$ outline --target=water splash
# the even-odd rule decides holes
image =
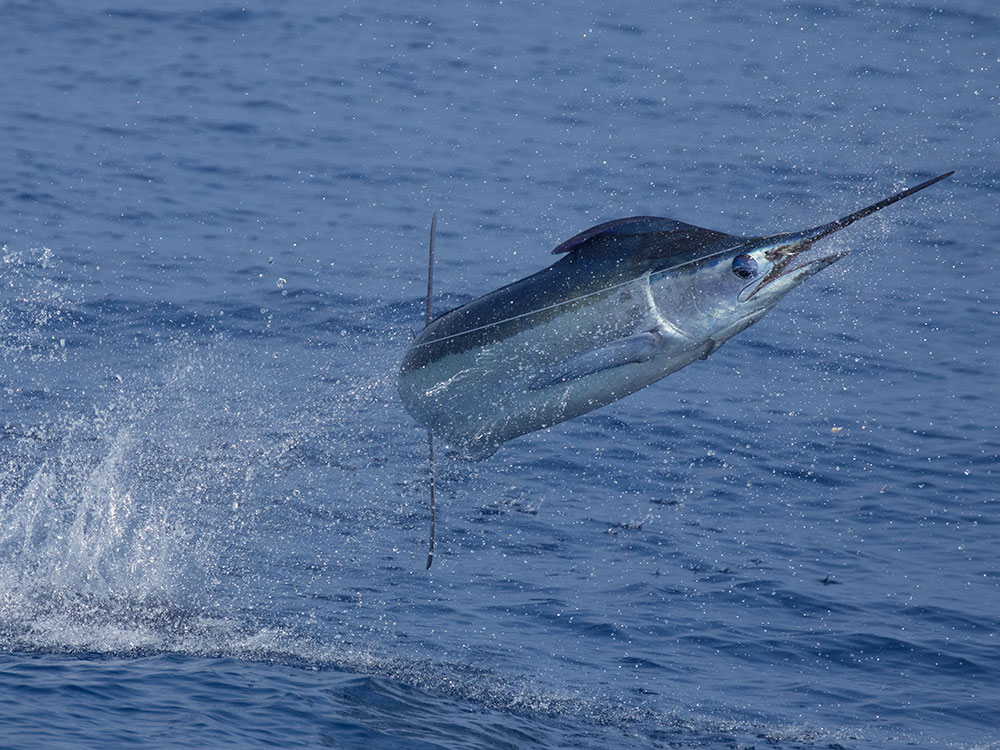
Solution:
[[[167,605],[186,607],[196,600],[216,555],[206,524],[222,517],[205,498],[226,483],[228,477],[216,467],[202,470],[194,459],[202,453],[196,445],[180,440],[183,428],[164,407],[167,402],[181,400],[191,382],[173,376],[157,388],[147,383],[139,391],[125,391],[106,405],[92,405],[91,415],[71,417],[60,416],[36,429],[17,432],[2,447],[0,458],[5,466],[0,485],[0,582],[6,594],[0,604],[0,617],[8,631],[22,629],[21,639],[47,645],[57,643],[100,646],[88,628],[122,622],[129,629],[137,622],[161,619]]]
[[[0,300],[0,360],[9,360],[18,355],[29,358],[31,362],[65,360],[65,338],[55,335],[55,331],[69,318],[77,306],[75,291],[62,281],[53,251],[47,247],[35,247],[24,250],[15,250],[3,245],[0,249],[0,288],[4,292]]]
[[[363,471],[386,464],[390,442],[378,434],[370,409],[384,410],[390,380],[346,374],[340,366],[302,363],[307,376],[294,388],[287,387],[289,363],[280,361],[281,342],[266,342],[274,357],[263,355],[253,343],[213,333],[205,340],[188,334],[133,349],[138,362],[98,383],[76,384],[70,398],[40,397],[40,404],[13,403],[0,434],[0,617],[7,643],[26,648],[131,649],[138,644],[158,650],[176,647],[178,635],[203,631],[202,649],[218,648],[218,622],[250,622],[255,630],[276,582],[262,579],[259,558],[286,558],[282,540],[300,513],[307,528],[322,518],[323,531],[340,543],[330,554],[355,557],[379,519],[380,492],[357,492],[368,501],[352,504],[336,496],[317,510],[304,497],[324,490],[331,471],[350,486],[368,486]],[[391,470],[375,484],[395,486]],[[283,583],[290,586],[294,572],[282,569]],[[22,321],[18,325],[33,330],[34,323]]]

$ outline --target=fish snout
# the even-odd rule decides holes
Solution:
[[[845,249],[821,251],[817,253],[809,253],[815,246],[818,239],[826,235],[814,230],[815,234],[791,238],[765,250],[764,257],[773,264],[763,278],[756,279],[742,290],[738,296],[739,301],[747,302],[762,294],[775,297],[775,301],[806,279],[814,275],[850,253]]]

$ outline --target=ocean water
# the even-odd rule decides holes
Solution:
[[[998,376],[1000,23],[991,0],[887,2],[469,3],[141,3],[48,0],[1,3],[0,202],[0,747],[727,748],[1000,748],[1000,380]],[[439,464],[438,555],[425,572],[428,520],[425,432],[404,413],[394,388],[397,365],[422,320],[428,221],[439,210],[436,311],[440,312],[547,265],[556,244],[601,220],[650,213],[747,236],[814,226],[952,168],[955,176],[826,240],[853,251],[711,357],[603,410],[507,444],[487,462],[464,463],[445,450]]]

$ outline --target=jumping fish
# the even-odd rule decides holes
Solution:
[[[552,253],[565,256],[549,267],[432,319],[403,357],[398,388],[405,409],[433,435],[439,436],[472,460],[491,456],[505,441],[548,427],[616,401],[716,351],[726,341],[764,317],[791,289],[848,254],[845,249],[807,253],[818,241],[953,174],[948,172],[831,222],[803,231],[745,238],[660,217],[638,216],[610,221],[591,228],[558,245]]]

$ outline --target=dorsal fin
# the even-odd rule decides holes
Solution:
[[[668,235],[672,234],[685,241],[685,246],[694,243],[706,245],[728,237],[725,233],[699,227],[668,218],[649,216],[638,216],[614,220],[597,225],[580,233],[558,245],[552,252],[556,255],[584,250],[596,240],[604,239],[633,237],[652,234]]]
[[[642,216],[637,216],[608,221],[590,228],[561,243],[551,251],[555,254],[568,253],[578,249],[588,241],[597,236],[606,233],[634,233],[643,231],[640,226],[650,222],[662,221],[658,217]]]

